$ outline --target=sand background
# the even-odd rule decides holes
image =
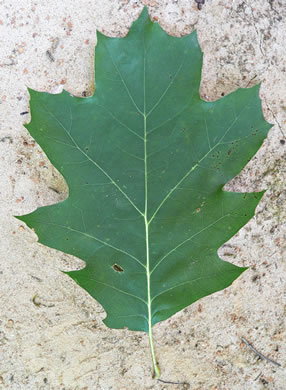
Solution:
[[[150,13],[169,34],[178,36],[190,33],[197,27],[199,41],[204,54],[200,96],[207,100],[214,100],[236,89],[261,83],[260,93],[265,118],[274,125],[260,150],[239,176],[226,187],[231,190],[242,191],[267,190],[252,220],[220,250],[221,257],[236,264],[251,267],[231,287],[201,300],[154,328],[156,348],[164,380],[187,382],[191,390],[251,390],[262,389],[285,390],[286,376],[286,280],[286,7],[282,0],[208,0],[200,12],[194,0],[121,0],[70,0],[58,1],[0,0],[0,303],[0,389],[111,390],[184,389],[183,385],[164,384],[151,379],[152,370],[147,336],[143,333],[109,329],[101,322],[105,315],[102,307],[59,270],[82,268],[82,261],[38,244],[36,235],[13,216],[28,213],[38,207],[58,202],[67,196],[67,185],[23,127],[30,119],[27,87],[57,94],[62,88],[79,97],[93,93],[94,73],[93,64],[97,30],[112,37],[125,35],[145,3]],[[281,368],[259,358],[240,340],[243,336],[261,352],[280,363]]]

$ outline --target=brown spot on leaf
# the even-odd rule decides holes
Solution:
[[[124,272],[124,269],[120,266],[118,264],[114,264],[112,267],[114,271],[122,273],[120,272]]]

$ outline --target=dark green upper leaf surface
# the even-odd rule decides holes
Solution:
[[[106,325],[147,331],[151,315],[153,324],[166,318],[200,298],[228,286],[244,270],[218,259],[217,249],[238,231],[253,215],[262,193],[247,194],[224,192],[223,185],[237,175],[262,144],[270,126],[263,118],[257,87],[239,90],[215,102],[203,102],[199,96],[202,56],[195,33],[182,38],[169,37],[157,24],[152,24],[145,9],[125,38],[111,39],[99,34],[95,57],[96,90],[94,96],[87,98],[72,97],[66,91],[56,96],[30,90],[32,122],[26,127],[69,184],[69,198],[59,204],[41,208],[21,219],[35,229],[41,243],[74,255],[86,261],[86,268],[68,274],[101,303],[107,312]]]

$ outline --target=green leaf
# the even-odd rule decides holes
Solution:
[[[125,38],[109,38],[99,34],[95,57],[96,90],[94,96],[87,98],[72,97],[66,91],[55,96],[30,90],[32,121],[26,127],[69,184],[69,198],[59,204],[40,208],[33,213],[19,218],[35,229],[41,243],[81,258],[87,263],[85,269],[67,273],[103,306],[107,314],[105,324],[110,327],[144,331],[149,333],[155,372],[159,375],[153,348],[152,326],[203,297],[230,285],[244,270],[220,259],[217,254],[218,248],[229,239],[254,215],[254,211],[263,193],[244,194],[223,191],[223,185],[237,175],[259,148],[271,127],[263,118],[259,96],[259,86],[249,89],[241,89],[215,102],[205,102],[200,99],[199,92],[202,62],[202,55],[195,32],[182,38],[169,37],[157,24],[151,23],[146,8]]]

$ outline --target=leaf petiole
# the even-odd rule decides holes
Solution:
[[[160,370],[159,365],[156,358],[154,345],[153,340],[152,328],[150,325],[148,333],[149,337],[149,341],[151,352],[153,367],[153,377],[154,379],[158,379],[159,378],[161,374]]]

